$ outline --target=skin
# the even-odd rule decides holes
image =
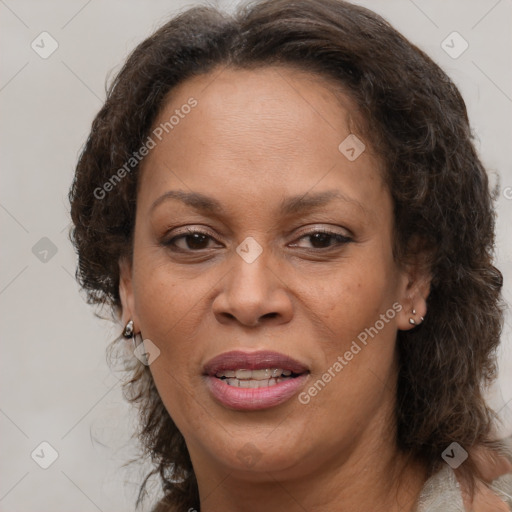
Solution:
[[[190,79],[172,91],[154,125],[165,121],[192,96],[199,104],[151,151],[142,164],[137,203],[133,261],[120,260],[123,323],[133,318],[136,331],[159,347],[160,356],[149,366],[163,402],[185,439],[198,480],[202,511],[381,511],[410,510],[427,476],[422,466],[406,462],[396,447],[393,417],[397,363],[395,342],[397,331],[414,328],[408,318],[425,316],[430,280],[417,259],[402,267],[392,256],[392,200],[383,179],[381,165],[366,140],[366,150],[353,162],[337,150],[357,120],[356,110],[349,98],[318,77],[284,67],[270,67],[251,71],[226,69]],[[228,409],[211,398],[201,368],[213,357],[230,350],[274,350],[292,356],[310,369],[306,390],[348,349],[359,334],[378,320],[396,302],[403,307],[306,406],[295,397],[276,407],[261,411],[242,412]],[[170,190],[202,193],[220,202],[222,212],[205,212],[175,199],[164,200],[152,209],[153,202]],[[280,210],[281,202],[294,195],[309,198],[318,193],[333,190],[347,197],[285,215]],[[253,263],[246,263],[235,250],[250,235],[264,250]],[[181,252],[164,243],[181,234],[186,226],[211,235],[195,246],[192,237],[175,240]],[[319,245],[312,236],[320,227],[352,239],[337,246],[335,236]],[[243,456],[249,440],[254,456],[250,464]]]

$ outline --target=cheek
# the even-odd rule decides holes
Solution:
[[[152,341],[160,351],[159,357],[150,365],[150,370],[159,394],[167,410],[182,433],[190,435],[201,428],[201,422],[205,422],[208,418],[201,418],[201,399],[194,394],[194,390],[190,383],[191,376],[195,368],[194,363],[197,353],[197,344],[195,339],[201,299],[208,290],[207,279],[185,280],[178,278],[167,263],[158,264],[158,258],[144,255],[134,261],[134,283],[135,305],[143,337]]]
[[[209,284],[208,279],[181,279],[175,270],[162,258],[161,251],[156,250],[134,255],[134,288],[135,308],[138,317],[142,335],[156,343],[165,359],[172,363],[175,368],[183,368],[179,361],[187,358],[194,347],[191,343],[187,343],[193,336],[196,326],[194,321],[201,299],[208,290]]]
[[[308,432],[322,432],[324,438],[352,439],[365,428],[368,421],[386,404],[393,403],[393,380],[396,370],[396,311],[392,306],[398,304],[383,279],[378,274],[366,273],[353,273],[346,277],[341,285],[330,284],[324,287],[321,297],[315,297],[311,302],[316,302],[323,298],[323,321],[327,335],[317,340],[318,353],[322,353],[305,389],[300,398],[303,405],[302,414],[308,417]],[[324,447],[328,453],[330,449],[329,442],[325,440]]]
[[[300,290],[296,293],[305,300],[308,309],[314,313],[318,320],[324,323],[331,335],[339,340],[346,342],[356,337],[364,329],[371,326],[390,308],[397,298],[396,280],[397,276],[393,266],[382,255],[378,258],[371,254],[366,259],[361,252],[358,259],[348,260],[334,267],[330,267],[325,273],[312,275],[302,274],[300,281]],[[341,348],[338,342],[336,348]]]
[[[313,279],[304,278],[302,286],[308,295],[308,305],[323,325],[325,335],[316,341],[322,353],[322,364],[317,366],[311,380],[313,385],[319,380],[329,381],[323,389],[321,382],[311,391],[322,410],[330,410],[330,404],[338,402],[352,416],[364,416],[367,407],[369,411],[377,407],[383,396],[385,384],[391,378],[395,368],[396,318],[400,305],[397,301],[397,272],[391,258],[372,250],[361,253],[357,261],[351,260],[329,272],[329,276]]]
[[[207,286],[206,280],[202,278],[202,274],[183,276],[178,267],[172,265],[165,248],[157,245],[151,240],[150,235],[141,227],[141,233],[136,235],[135,246],[133,258],[133,281],[136,312],[140,318],[141,326],[147,330],[156,327],[168,328],[177,323],[183,318]]]

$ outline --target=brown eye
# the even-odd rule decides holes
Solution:
[[[180,238],[185,241],[186,248],[194,250],[207,248],[210,236],[200,233],[191,234],[185,235],[181,237],[177,237],[178,239]]]
[[[309,247],[303,245],[299,245],[299,242],[291,245],[305,248],[320,249],[325,249],[333,247],[342,245],[348,243],[353,240],[339,233],[328,231],[318,231],[318,230],[302,236],[299,240],[300,241],[309,239]]]
[[[334,236],[330,234],[324,233],[316,233],[314,234],[309,236],[311,242],[313,247],[317,248],[321,248],[331,246],[334,239]]]
[[[187,232],[175,236],[162,243],[167,247],[169,247],[173,250],[184,252],[191,252],[198,251],[221,246],[210,234],[195,230],[187,230]]]

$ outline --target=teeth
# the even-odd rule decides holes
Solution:
[[[282,381],[291,379],[293,377],[280,377],[278,378],[272,378],[265,380],[254,380],[250,379],[244,380],[240,380],[237,378],[230,378],[225,380],[226,383],[231,386],[243,388],[255,388],[270,387],[275,385]]]
[[[251,379],[252,374],[252,370],[248,370],[242,369],[240,370],[236,370],[235,375],[236,378],[239,379]]]
[[[216,373],[217,378],[222,378],[227,385],[242,388],[257,388],[273,386],[285,380],[292,379],[292,370],[284,370],[280,368],[269,368],[265,369],[251,370],[247,369],[223,370]]]
[[[270,369],[261,369],[259,370],[255,370],[251,371],[251,378],[254,380],[267,380],[272,377]]]
[[[270,368],[268,369],[249,370],[247,369],[227,370],[223,370],[216,373],[216,377],[220,378],[224,377],[231,380],[235,378],[239,380],[247,380],[266,381],[273,378],[275,379],[283,376],[288,377],[292,375],[292,371],[278,368]]]

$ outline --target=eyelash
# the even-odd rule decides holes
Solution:
[[[338,241],[326,247],[318,248],[302,248],[314,252],[333,250],[332,249],[349,243],[353,241],[351,238],[336,232],[325,229],[315,229],[311,231],[303,234],[296,240],[301,240],[317,234],[322,234],[329,235]],[[187,228],[185,232],[177,235],[163,242],[163,244],[174,252],[191,253],[198,253],[206,249],[183,249],[175,246],[176,241],[196,234],[205,236],[212,240],[216,240],[210,233],[192,228]]]
[[[320,229],[318,228],[301,235],[298,239],[299,240],[310,237],[317,234],[323,234],[328,235],[337,241],[333,244],[323,248],[312,248],[309,250],[319,251],[333,249],[340,246],[345,245],[353,241],[351,238],[341,234],[337,232],[326,229]]]

